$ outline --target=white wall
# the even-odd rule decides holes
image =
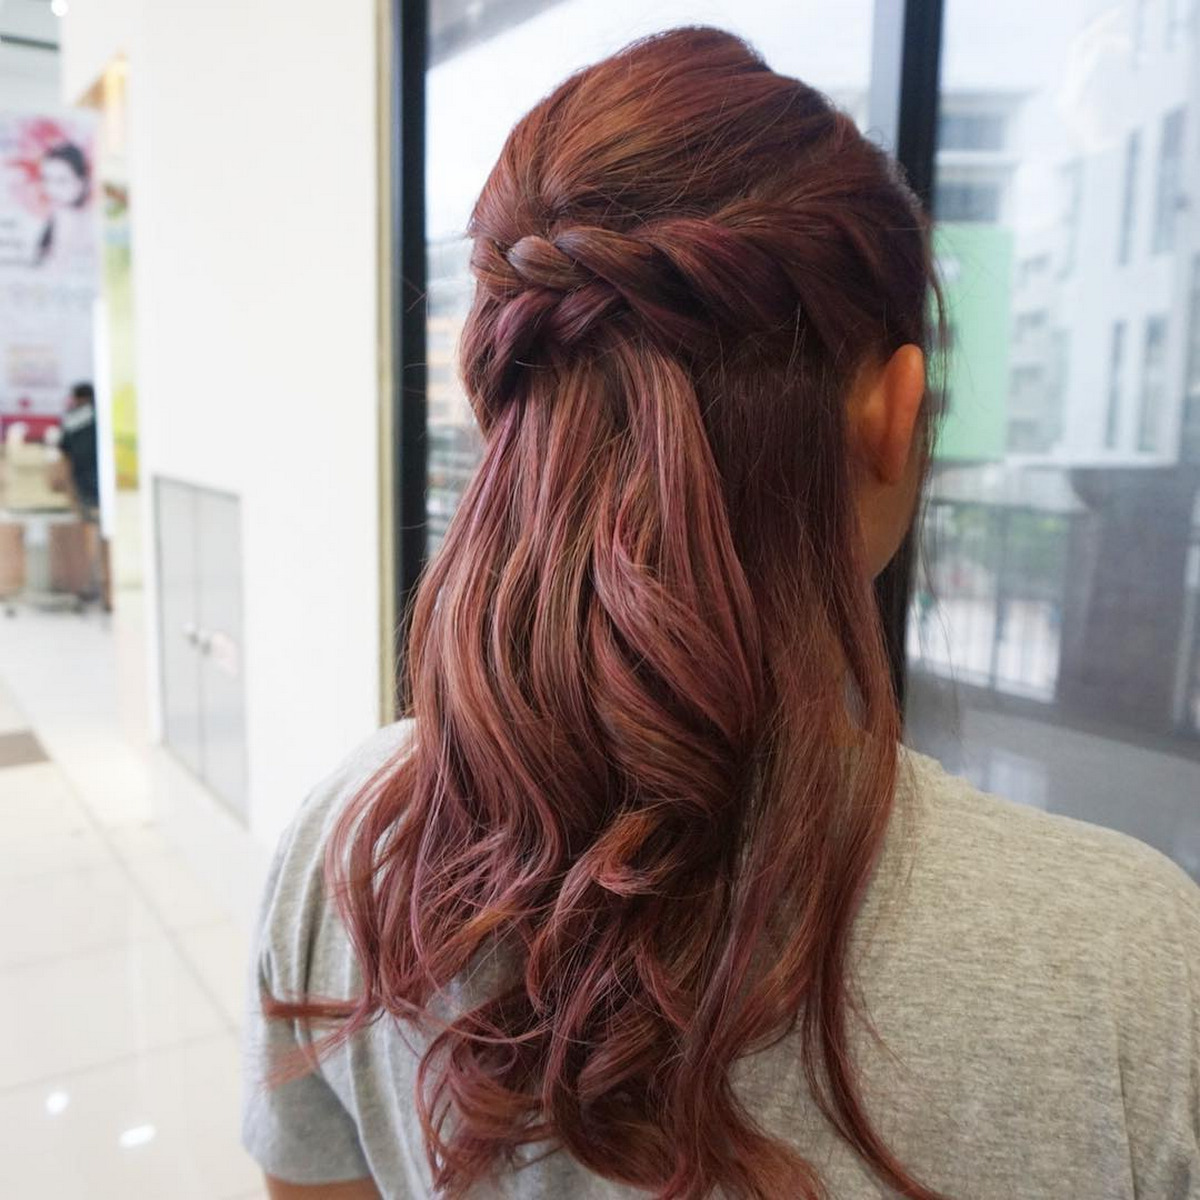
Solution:
[[[142,14],[146,8],[156,6],[173,10],[184,6],[169,0],[83,0],[70,5],[68,15],[60,21],[63,66],[63,93],[68,102],[74,102],[98,79],[107,64],[119,54],[133,56],[139,52],[138,40],[142,32]]]
[[[64,91],[69,100],[89,86],[115,51],[129,56],[129,147],[143,484],[160,475],[235,492],[242,500],[245,583],[245,645],[251,828],[259,842],[271,843],[309,787],[377,723],[379,694],[377,452],[375,37],[373,0],[342,0],[335,8],[316,0],[95,0],[73,5],[64,25]]]

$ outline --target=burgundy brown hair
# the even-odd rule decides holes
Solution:
[[[857,372],[907,343],[926,343],[932,276],[924,220],[887,159],[814,89],[774,73],[735,37],[691,28],[647,39],[569,79],[515,127],[478,201],[471,224],[477,291],[462,343],[462,370],[484,440],[482,460],[415,601],[408,661],[413,742],[341,818],[328,865],[364,981],[338,1041],[385,1013],[430,1030],[416,1097],[436,1186],[453,1196],[522,1160],[533,1142],[560,1148],[599,1175],[669,1198],[818,1196],[821,1184],[811,1163],[761,1129],[730,1081],[732,1063],[796,1030],[813,1092],[835,1129],[883,1181],[906,1197],[929,1197],[878,1138],[862,1102],[849,1052],[848,938],[888,824],[897,772],[898,717],[856,519],[843,409]],[[445,1018],[445,990],[487,959],[501,971],[489,993]]]

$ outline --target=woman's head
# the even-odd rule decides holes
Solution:
[[[41,180],[43,193],[51,207],[55,209],[78,208],[87,203],[90,189],[90,172],[86,156],[78,146],[65,141],[53,147],[43,155],[41,163]]]
[[[780,505],[811,482],[814,437],[845,441],[851,460],[869,458],[882,414],[872,410],[865,430],[852,418],[898,348],[928,341],[930,267],[926,235],[916,203],[887,158],[812,88],[772,72],[738,40],[714,30],[689,30],[653,39],[575,76],[527,116],[512,133],[478,201],[471,225],[478,293],[462,344],[464,376],[485,435],[506,414],[551,393],[560,375],[591,369],[602,379],[648,350],[685,370],[695,387],[735,521],[751,537],[778,526],[753,504],[741,522],[740,498],[772,494]],[[910,419],[923,391],[922,359],[910,352],[888,391]],[[895,384],[916,382],[897,397]]]
[[[878,1139],[860,1101],[849,1051],[846,950],[852,922],[885,832],[895,780],[898,721],[869,580],[906,524],[924,459],[920,406],[931,274],[921,213],[884,157],[813,89],[773,73],[738,40],[712,30],[682,30],[637,44],[570,79],[517,125],[482,193],[471,224],[478,289],[463,340],[463,373],[484,437],[483,458],[415,604],[408,664],[415,743],[343,819],[329,859],[365,985],[343,1036],[382,1011],[424,1019],[432,1040],[423,1058],[419,1102],[436,1181],[454,1194],[519,1159],[526,1143],[556,1144],[600,1174],[671,1197],[816,1195],[817,1171],[755,1124],[730,1080],[734,1060],[793,1030],[813,1091],[829,1120],[880,1176],[907,1195],[924,1196]],[[441,990],[487,957],[500,975],[446,1022],[430,1016]]]

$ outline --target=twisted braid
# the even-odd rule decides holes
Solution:
[[[844,286],[848,258],[864,252],[855,242],[860,225],[831,196],[789,208],[743,200],[707,216],[671,216],[627,232],[596,225],[572,225],[549,235],[529,234],[506,246],[488,236],[477,236],[471,262],[484,297],[494,308],[490,345],[464,353],[467,375],[487,395],[503,397],[510,393],[521,369],[548,352],[580,347],[615,318],[632,315],[647,335],[672,352],[691,359],[712,352],[721,339],[791,329],[800,318],[821,337],[821,294],[825,284]],[[804,249],[802,262],[794,251],[798,244]]]

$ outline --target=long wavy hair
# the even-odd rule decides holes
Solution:
[[[415,600],[406,664],[412,741],[341,816],[326,868],[363,975],[361,995],[341,1013],[338,1042],[382,1015],[429,1027],[415,1095],[436,1187],[457,1196],[549,1145],[601,1176],[668,1198],[819,1196],[819,1173],[798,1151],[764,1132],[730,1080],[734,1062],[795,1032],[813,1094],[834,1129],[889,1187],[908,1197],[930,1197],[880,1140],[864,1107],[849,1050],[848,940],[893,808],[899,720],[855,509],[844,409],[859,370],[927,337],[933,282],[925,221],[890,161],[814,89],[771,71],[741,40],[712,29],[682,29],[648,39],[570,78],[515,126],[470,221],[476,293],[461,345],[463,375],[483,439],[482,459]],[[444,995],[484,959],[501,965],[492,990],[447,1016]],[[278,1015],[314,1013],[283,1003]]]

